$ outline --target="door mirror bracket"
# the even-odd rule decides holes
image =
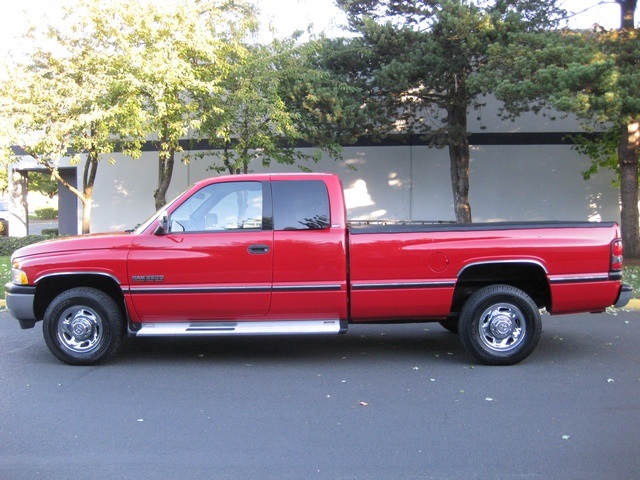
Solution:
[[[160,214],[158,218],[157,223],[158,223],[154,232],[154,235],[164,235],[169,233],[169,214],[165,211]]]

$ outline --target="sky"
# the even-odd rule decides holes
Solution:
[[[282,36],[288,35],[298,29],[306,30],[309,25],[313,24],[315,33],[325,32],[329,35],[340,35],[339,25],[345,24],[344,14],[336,7],[333,0],[255,0],[262,12],[262,19],[266,22],[271,21]],[[16,39],[23,33],[28,21],[41,22],[48,17],[53,18],[66,2],[65,0],[0,0],[0,12],[2,12],[2,25],[0,29],[0,55],[16,44]],[[580,11],[586,8],[600,3],[604,4],[575,16],[570,25],[575,28],[589,28],[596,22],[606,28],[616,28],[619,24],[620,18],[619,7],[611,0],[564,0],[564,7],[571,11]]]

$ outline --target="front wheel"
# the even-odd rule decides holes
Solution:
[[[106,360],[115,354],[120,347],[124,334],[124,325],[122,312],[113,298],[101,291],[93,288],[81,287],[68,290],[57,296],[51,303],[45,313],[43,324],[43,333],[47,346],[54,356],[63,362],[75,365],[92,365]]]
[[[536,304],[525,292],[508,285],[492,285],[478,290],[465,303],[460,313],[459,322],[459,332],[462,343],[468,351],[483,363],[491,365],[510,365],[518,363],[530,355],[538,344],[542,332],[540,314]]]

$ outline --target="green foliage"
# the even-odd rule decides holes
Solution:
[[[637,65],[640,58],[640,44],[637,31],[623,32],[615,31],[597,32],[554,31],[541,33],[524,32],[511,35],[509,44],[491,44],[491,60],[488,66],[493,75],[487,78],[496,84],[495,93],[513,111],[539,110],[548,106],[563,112],[570,112],[582,119],[587,130],[592,132],[594,124],[610,123],[623,124],[638,116],[640,112],[640,77],[637,73]]]
[[[140,156],[142,143],[151,138],[158,148],[158,185],[154,194],[156,206],[163,205],[177,158],[187,162],[196,155],[183,154],[180,141],[189,138],[209,138],[221,163],[213,168],[234,173],[248,172],[248,166],[255,158],[267,166],[273,161],[288,164],[320,158],[322,150],[339,158],[339,133],[346,130],[357,113],[355,89],[319,70],[309,59],[317,53],[317,44],[299,45],[296,37],[261,45],[254,40],[259,21],[254,4],[244,0],[217,0],[150,2],[143,0],[73,0],[66,3],[66,14],[59,25],[35,25],[26,37],[32,42],[31,54],[8,68],[9,79],[0,86],[0,154],[10,158],[6,145],[17,144],[51,172],[51,176],[75,193],[83,204],[83,232],[88,232],[92,201],[92,193],[100,159],[113,161],[112,154],[117,149],[134,158]],[[70,155],[74,164],[84,163],[81,188],[64,183],[57,170],[60,159]],[[311,154],[305,154],[295,147],[302,141],[319,148]],[[54,190],[41,187],[48,195]],[[34,179],[34,188],[43,183]]]
[[[258,159],[266,168],[273,162],[292,165],[298,163],[299,168],[305,169],[305,163],[318,160],[324,150],[335,158],[340,158],[340,142],[346,138],[343,132],[353,132],[355,125],[345,125],[345,104],[350,103],[351,112],[356,99],[355,90],[340,79],[332,76],[325,70],[319,69],[317,63],[322,47],[320,40],[303,45],[298,45],[295,38],[276,40],[267,45],[246,45],[243,55],[230,64],[230,74],[223,85],[224,95],[215,96],[209,94],[197,96],[204,114],[200,131],[203,136],[209,138],[215,150],[203,154],[212,154],[221,160],[210,169],[233,174],[247,173],[251,162]],[[303,142],[317,149],[308,155],[296,147]]]
[[[53,219],[57,218],[58,213],[57,209],[56,209],[52,207],[43,207],[45,208],[36,209],[35,212],[36,216],[41,219]]]
[[[633,290],[634,298],[640,298],[640,265],[625,265],[623,272],[623,281],[627,284],[631,286]]]
[[[254,8],[245,1],[202,0],[198,2],[173,2],[165,4],[134,1],[134,8],[124,8],[125,14],[115,12],[122,24],[121,34],[114,32],[131,60],[128,68],[135,85],[135,98],[141,112],[142,130],[155,139],[158,150],[158,186],[154,195],[157,208],[165,203],[165,196],[171,180],[176,153],[181,151],[180,140],[189,135],[199,135],[203,118],[221,111],[220,102],[229,95],[228,83],[235,73],[234,65],[245,56],[246,46],[242,44],[258,27]],[[207,102],[197,101],[205,97]]]
[[[281,82],[280,89],[283,93],[285,103],[299,114],[299,128],[303,139],[310,144],[325,146],[330,149],[334,145],[355,143],[365,133],[371,134],[375,131],[370,122],[376,113],[368,106],[367,84],[358,76],[351,75],[353,71],[362,70],[365,59],[369,57],[370,52],[356,50],[343,39],[329,39],[321,37],[306,44],[301,50],[299,55],[292,58],[293,62]]]
[[[370,129],[375,129],[380,135],[395,134],[418,134],[430,141],[431,146],[448,148],[451,161],[452,185],[456,218],[459,222],[471,222],[471,209],[469,203],[469,165],[470,157],[467,124],[468,112],[483,107],[485,95],[494,91],[495,80],[487,66],[492,54],[491,45],[508,45],[514,35],[538,32],[556,25],[563,13],[556,0],[504,1],[500,0],[477,2],[462,0],[447,0],[436,2],[429,0],[410,1],[384,0],[337,0],[348,13],[351,27],[361,35],[350,40],[351,58],[356,60],[350,72],[354,85],[365,86],[370,94],[365,103],[371,116]],[[337,72],[349,67],[340,63]]]
[[[616,0],[623,12],[621,28],[609,31],[599,28],[588,31],[556,31],[543,33],[521,32],[511,36],[511,41],[505,44],[495,43],[490,46],[491,57],[488,66],[493,75],[496,96],[505,102],[506,107],[514,114],[529,110],[540,111],[548,106],[556,110],[573,114],[581,120],[584,130],[588,132],[601,132],[599,136],[589,139],[579,138],[575,150],[592,158],[592,166],[584,173],[587,178],[601,168],[611,168],[619,175],[622,235],[628,257],[640,258],[640,212],[638,208],[638,158],[640,153],[640,78],[638,67],[640,63],[640,30],[634,26],[634,13],[637,6],[637,0]]]
[[[51,199],[55,197],[58,193],[59,188],[57,179],[51,175],[40,172],[29,172],[28,182],[29,180],[29,191],[39,192]]]
[[[1,86],[0,115],[11,119],[10,140],[48,169],[51,176],[75,194],[83,204],[83,232],[89,232],[93,188],[99,161],[102,157],[110,158],[117,146],[125,144],[139,146],[144,139],[132,118],[138,118],[140,112],[131,100],[131,77],[127,68],[128,52],[114,44],[112,33],[118,29],[113,23],[113,15],[102,15],[97,2],[90,0],[78,0],[70,4],[61,23],[54,25],[38,25],[32,28],[24,40],[31,42],[31,53],[17,61],[8,70],[8,78]],[[71,155],[72,163],[78,164],[86,154],[81,188],[66,183],[57,170],[61,158]],[[112,5],[121,6],[120,1]]]
[[[620,174],[618,159],[618,146],[620,142],[620,130],[616,128],[607,128],[594,138],[583,135],[575,135],[571,136],[574,143],[574,149],[581,154],[589,157],[592,161],[591,165],[583,174],[584,179],[587,180],[602,168],[613,170],[617,173],[616,178],[619,178]]]
[[[0,285],[4,285],[11,280],[11,265],[9,256],[0,256]]]
[[[16,250],[25,246],[54,238],[54,236],[46,235],[28,235],[24,237],[0,237],[0,256],[11,256]]]

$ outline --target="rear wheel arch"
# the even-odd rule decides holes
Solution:
[[[551,309],[551,291],[545,267],[539,262],[524,260],[522,261],[494,262],[478,263],[467,265],[459,273],[454,293],[451,312],[455,315],[459,313],[466,302],[474,293],[485,287],[498,284],[511,286],[520,290],[532,298],[536,305],[540,308]]]

